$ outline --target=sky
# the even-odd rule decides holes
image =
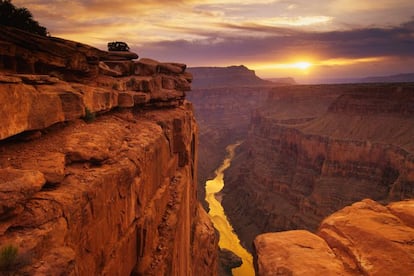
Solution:
[[[161,0],[154,1],[146,0],[13,0],[15,6],[28,8],[39,23],[47,28],[51,35],[88,44],[104,50],[108,41],[124,41],[140,56],[167,62],[171,61],[185,63],[190,67],[201,66],[221,66],[244,65],[253,70],[262,78],[294,77],[298,82],[307,83],[349,78],[354,78],[414,72],[414,2],[410,0],[321,0],[317,1],[301,0]]]

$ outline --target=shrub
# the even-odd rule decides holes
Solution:
[[[91,112],[86,106],[85,110],[85,114],[84,118],[83,118],[85,122],[89,123],[93,122],[96,118],[95,113]]]
[[[18,248],[12,245],[6,245],[8,246],[4,246],[0,251],[0,270],[10,270],[16,262],[18,252]]]

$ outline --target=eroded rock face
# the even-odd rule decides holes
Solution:
[[[323,239],[305,230],[294,230],[283,232],[262,234],[257,237],[254,242],[254,246],[257,256],[257,269],[258,275],[351,275],[346,272],[343,264],[336,256],[332,250]]]
[[[136,115],[129,111],[101,115],[94,123],[87,124],[80,120],[73,122],[67,126],[54,129],[35,140],[27,142],[13,141],[1,145],[0,167],[15,167],[15,169],[2,169],[2,194],[7,193],[2,201],[2,217],[8,216],[0,222],[2,231],[0,236],[1,244],[12,244],[18,247],[21,255],[31,256],[30,263],[19,267],[20,272],[84,275],[102,274],[115,275],[128,275],[133,271],[147,275],[156,274],[160,271],[174,275],[191,275],[193,270],[214,272],[217,241],[211,223],[197,203],[195,181],[196,173],[194,148],[196,136],[196,127],[190,105],[179,108],[159,111],[150,111]],[[53,166],[39,167],[37,160],[59,160],[60,156],[65,156],[64,163],[55,165],[63,174],[51,174]],[[40,169],[43,173],[23,170],[23,168]],[[30,186],[26,188],[14,185],[15,181]],[[60,261],[49,267],[49,259]],[[48,183],[42,173],[51,175]],[[12,185],[14,190],[5,189]],[[49,162],[41,161],[42,166]]]
[[[414,118],[412,112],[414,89],[410,84],[386,84],[382,85],[359,85],[329,86],[292,87],[269,93],[269,108],[257,113],[253,117],[248,139],[239,147],[231,167],[226,171],[223,204],[234,227],[246,246],[250,245],[256,235],[266,232],[300,229],[316,230],[320,222],[323,218],[345,206],[368,197],[383,202],[391,202],[414,196],[413,153]],[[363,114],[366,106],[368,114]]]
[[[217,275],[217,238],[211,223],[197,201],[196,188],[198,150],[197,146],[198,132],[191,104],[184,99],[191,77],[185,72],[185,64],[152,61],[151,65],[161,69],[152,74],[136,75],[134,66],[140,61],[124,60],[114,62],[105,52],[78,43],[52,38],[37,38],[16,32],[3,42],[8,47],[0,49],[0,99],[2,106],[0,113],[0,244],[18,247],[17,262],[10,273],[24,275]],[[1,28],[0,38],[8,36],[11,30]],[[73,56],[72,65],[66,63]],[[59,70],[52,74],[48,69]],[[25,39],[34,40],[24,44]]]
[[[185,97],[185,92],[191,89],[190,84],[192,80],[191,74],[185,71],[186,65],[178,63],[164,63],[144,58],[137,61],[131,59],[137,58],[136,54],[127,52],[122,54],[102,51],[87,45],[56,38],[38,36],[4,26],[0,31],[0,37],[5,47],[0,48],[0,102],[7,103],[0,111],[0,115],[4,123],[0,127],[0,139],[4,139],[25,131],[40,130],[60,122],[68,121],[86,116],[90,113],[106,112],[118,107],[173,107],[181,105]]]
[[[258,275],[300,275],[304,274],[315,275],[408,275],[414,271],[414,229],[407,218],[412,216],[414,201],[410,200],[393,203],[387,206],[383,206],[372,200],[366,199],[345,208],[324,219],[319,228],[317,234],[302,230],[263,234],[258,236],[254,243],[257,255]]]
[[[262,105],[266,99],[269,88],[257,86],[258,87],[231,87],[212,89],[196,89],[188,94],[187,98],[193,103],[198,124],[200,130],[199,165],[199,176],[198,180],[199,186],[199,199],[205,199],[205,181],[214,177],[214,172],[220,165],[225,156],[227,146],[239,140],[246,139],[251,114]]]

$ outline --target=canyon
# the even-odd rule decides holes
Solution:
[[[187,68],[185,64],[142,58],[132,52],[107,52],[77,42],[51,37],[42,37],[3,26],[0,31],[0,168],[0,249],[9,246],[17,250],[16,260],[7,265],[0,259],[0,272],[22,275],[228,275],[231,268],[240,264],[240,260],[225,250],[219,251],[217,234],[206,212],[205,185],[225,159],[226,147],[237,142],[241,143],[224,174],[224,190],[217,196],[243,245],[255,254],[256,274],[261,275],[293,275],[300,273],[343,275],[376,275],[380,272],[399,275],[413,271],[414,241],[413,199],[414,193],[414,87],[412,83],[320,85],[294,85],[293,79],[282,79],[278,82],[263,81],[244,65],[221,68]]]
[[[143,58],[133,53],[107,52],[79,43],[51,37],[42,37],[4,26],[0,30],[0,99],[1,103],[0,146],[0,239],[2,253],[1,268],[4,273],[23,275],[217,275],[218,241],[213,226],[197,199],[197,150],[198,130],[191,103],[185,100],[185,94],[190,88],[192,76],[185,71],[186,65],[178,63],[165,63]],[[16,249],[16,259],[6,259],[5,246]]]
[[[191,96],[195,106],[197,119],[200,123],[200,136],[205,133],[205,139],[200,141],[200,147],[205,153],[200,165],[199,184],[205,183],[217,165],[212,163],[212,157],[220,159],[224,147],[239,140],[243,141],[232,161],[232,166],[225,171],[224,178],[225,185],[220,197],[228,218],[244,246],[256,254],[256,272],[260,275],[295,275],[312,271],[316,274],[349,275],[374,275],[379,271],[390,273],[406,273],[412,271],[412,223],[406,219],[412,212],[412,203],[399,200],[413,198],[414,193],[412,136],[414,138],[413,119],[414,87],[412,83],[350,84],[328,85],[278,85],[268,86],[237,83],[234,79],[235,72],[231,72],[232,85],[212,88],[207,82],[205,87],[197,88]],[[400,253],[407,267],[401,268],[397,260]],[[387,270],[377,259],[386,258]],[[391,206],[402,206],[398,215]],[[369,222],[362,224],[359,215]],[[365,239],[376,242],[365,243]]]
[[[368,198],[384,203],[410,198],[414,195],[413,163],[414,111],[414,86],[410,84],[386,84],[376,85],[353,84],[347,85],[292,86],[273,90],[265,102],[267,106],[252,116],[248,137],[240,147],[231,167],[226,174],[223,201],[223,206],[228,210],[228,215],[236,231],[249,248],[258,233],[298,229],[315,231],[323,218],[346,206],[363,199]]]

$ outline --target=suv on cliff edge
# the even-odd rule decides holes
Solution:
[[[117,41],[115,42],[108,42],[107,47],[108,47],[108,51],[129,51],[130,49],[126,42],[121,42]]]

